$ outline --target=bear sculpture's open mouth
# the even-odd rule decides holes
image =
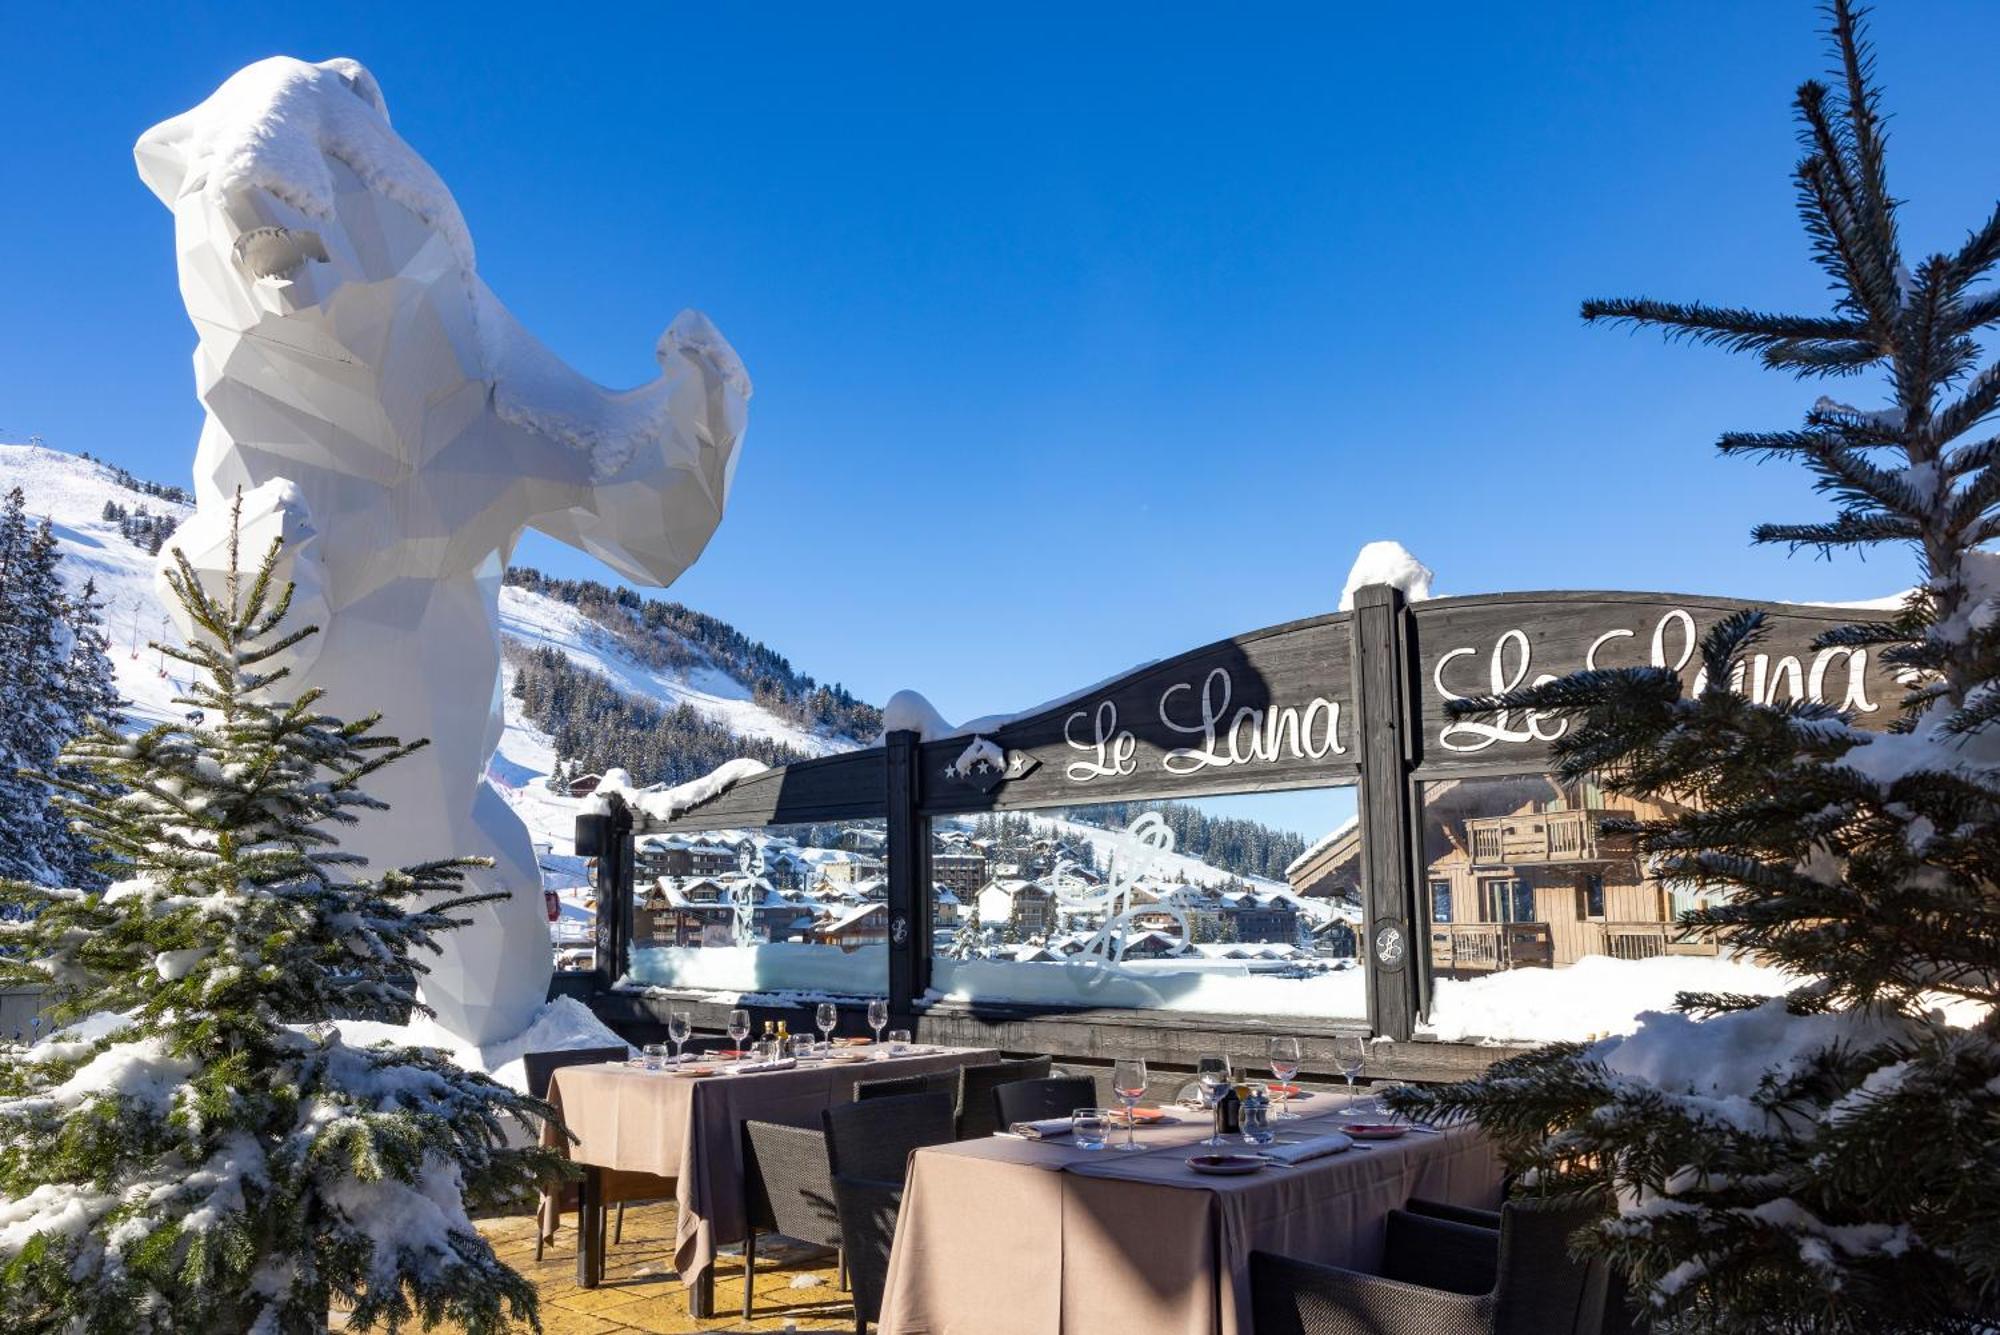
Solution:
[[[327,262],[328,256],[319,234],[310,230],[270,226],[252,229],[239,235],[234,244],[234,258],[239,267],[256,279],[284,279],[292,277],[307,260]]]

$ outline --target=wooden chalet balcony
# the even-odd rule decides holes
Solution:
[[[1553,963],[1552,935],[1547,923],[1479,924],[1436,924],[1430,931],[1433,966],[1453,973],[1498,971],[1518,967],[1551,967]]]
[[[1474,867],[1602,862],[1633,856],[1632,836],[1602,833],[1599,827],[1603,819],[1630,813],[1603,809],[1583,809],[1469,819],[1466,823]]]

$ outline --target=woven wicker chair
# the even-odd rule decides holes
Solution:
[[[858,1100],[924,1094],[942,1094],[951,1100],[955,1117],[960,1093],[960,1068],[955,1067],[948,1070],[931,1072],[912,1076],[859,1082],[855,1087],[854,1098]]]
[[[993,1092],[996,1116],[1002,1129],[1016,1123],[1068,1117],[1077,1109],[1095,1106],[1097,1095],[1094,1081],[1088,1077],[1054,1077],[999,1085]]]
[[[862,1335],[879,1314],[909,1155],[921,1147],[952,1142],[954,1126],[950,1099],[937,1093],[861,1100],[822,1111],[841,1237],[855,1308],[855,1332]]]
[[[523,1055],[524,1081],[531,1098],[546,1099],[556,1071],[564,1067],[626,1061],[629,1050],[624,1044],[613,1046],[527,1053]],[[558,1210],[576,1209],[578,1204],[578,1184],[566,1181],[553,1191]],[[536,1230],[535,1260],[542,1260],[547,1237],[539,1223]]]
[[[1433,1206],[1389,1212],[1383,1276],[1372,1276],[1260,1252],[1250,1256],[1253,1320],[1258,1335],[1581,1335],[1597,1335],[1603,1319],[1606,1271],[1601,1263],[1571,1258],[1567,1238],[1601,1212],[1595,1207],[1553,1207],[1514,1201],[1502,1207],[1495,1230],[1467,1220],[1473,1213]]]
[[[744,1240],[743,1318],[752,1318],[757,1239],[759,1232],[775,1233],[814,1245],[839,1248],[842,1243],[831,1182],[826,1135],[822,1131],[747,1119],[742,1125]]]
[[[1018,1060],[1005,1060],[989,1064],[968,1066],[963,1069],[956,1138],[962,1140],[981,1138],[1000,1130],[992,1091],[999,1086],[1020,1081],[1044,1079],[1050,1076],[1052,1061],[1047,1055]]]

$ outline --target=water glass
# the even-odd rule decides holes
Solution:
[[[912,1046],[912,1032],[905,1029],[897,1029],[888,1031],[887,1040],[891,1052],[900,1054]]]
[[[877,1056],[882,1055],[879,1051],[882,1043],[882,1032],[889,1020],[889,1012],[886,1000],[876,999],[869,1002],[867,1010],[867,1022],[875,1037],[875,1044],[878,1050]]]
[[[1230,1064],[1227,1056],[1211,1054],[1198,1057],[1196,1072],[1201,1091],[1204,1107],[1213,1111],[1232,1082]],[[1215,1132],[1203,1143],[1212,1148],[1222,1148],[1226,1143],[1219,1132]]]
[[[1125,1109],[1127,1134],[1124,1142],[1116,1147],[1122,1151],[1135,1151],[1139,1149],[1135,1141],[1136,1125],[1135,1109],[1148,1089],[1148,1072],[1144,1060],[1135,1058],[1118,1061],[1115,1065],[1112,1078],[1113,1091]]]
[[[1072,1138],[1078,1148],[1089,1150],[1102,1150],[1107,1143],[1111,1114],[1109,1110],[1097,1108],[1082,1108],[1074,1111],[1071,1118]]]
[[[822,1045],[830,1044],[830,1037],[838,1022],[838,1012],[836,1006],[831,1003],[823,1002],[817,1005],[815,1012],[816,1026],[821,1036]]]
[[[666,1052],[663,1046],[659,1044],[647,1044],[642,1048],[644,1069],[656,1072],[664,1068]]]
[[[1340,1037],[1334,1041],[1334,1051],[1336,1063],[1346,1081],[1350,1104],[1354,1101],[1357,1077],[1363,1072],[1368,1052],[1368,1042],[1361,1037]],[[1341,1111],[1344,1115],[1348,1109],[1344,1106]]]
[[[1275,1106],[1271,1114],[1272,1120],[1298,1120],[1299,1115],[1291,1112],[1288,1107],[1291,1090],[1294,1086],[1301,1066],[1301,1047],[1297,1037],[1275,1037],[1270,1040],[1270,1066],[1276,1083],[1284,1088],[1273,1090]]]

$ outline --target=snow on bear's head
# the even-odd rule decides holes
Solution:
[[[343,323],[332,308],[343,288],[447,280],[464,292],[475,265],[471,241],[457,205],[438,175],[391,128],[384,98],[373,76],[356,61],[342,58],[315,63],[275,56],[239,70],[198,106],[149,129],[134,147],[139,173],[149,189],[174,212],[182,293],[194,321],[242,333],[282,320],[320,327],[312,332],[340,342]]]

